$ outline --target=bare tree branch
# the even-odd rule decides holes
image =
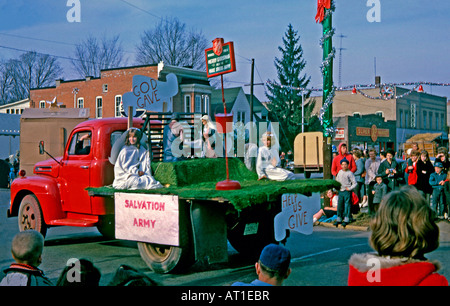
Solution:
[[[73,66],[81,77],[89,76],[100,77],[101,70],[115,68],[123,66],[125,62],[123,54],[124,54],[121,44],[119,40],[119,34],[110,39],[104,38],[100,41],[96,38],[90,35],[87,39],[76,45],[75,50],[75,56],[76,60],[71,61]]]
[[[11,59],[0,64],[0,83],[1,103],[7,103],[28,98],[29,98],[30,89],[35,88],[40,88],[50,86],[55,80],[61,76],[63,71],[55,57],[30,51],[21,55],[18,59]]]
[[[204,56],[204,51],[209,43],[202,33],[194,30],[187,30],[185,24],[181,22],[176,18],[169,18],[167,17],[159,22],[155,28],[144,32],[141,38],[141,42],[136,48],[137,52],[136,61],[140,64],[155,64],[162,61],[167,64],[177,66],[186,66],[198,69],[202,69],[206,67]]]

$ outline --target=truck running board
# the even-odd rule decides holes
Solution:
[[[54,226],[65,226],[84,227],[92,227],[97,225],[98,221],[99,220],[91,219],[56,219],[58,220],[53,220],[49,222],[49,225]]]

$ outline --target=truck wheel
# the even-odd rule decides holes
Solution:
[[[100,217],[99,222],[97,226],[98,231],[107,239],[115,239],[115,223],[114,215],[106,215]]]
[[[228,240],[234,249],[240,253],[251,258],[257,258],[260,254],[261,250],[268,244],[276,242],[274,236],[274,213],[268,211],[258,213],[254,211],[254,215],[245,215],[238,218],[228,220],[228,225],[227,236]]]
[[[168,273],[172,271],[176,268],[179,268],[183,266],[183,261],[186,256],[187,251],[182,248],[178,247],[141,242],[138,242],[138,247],[140,254],[142,258],[153,271],[157,273]]]
[[[35,230],[41,233],[45,237],[47,231],[47,227],[44,221],[42,211],[38,200],[35,195],[30,194],[25,196],[22,200],[19,207],[18,218],[19,231],[23,231],[31,229]]]

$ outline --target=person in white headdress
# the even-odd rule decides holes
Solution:
[[[143,135],[139,129],[135,128],[130,128],[123,134],[126,134],[124,142],[125,144],[121,149],[114,163],[114,173],[115,177],[113,183],[113,187],[117,189],[125,189],[129,190],[140,189],[154,189],[163,187],[159,182],[155,180],[151,173],[151,168],[149,151],[144,148],[141,144],[141,140]],[[122,145],[118,143],[112,151],[117,151],[117,146]],[[123,139],[118,139],[117,142],[123,141]]]
[[[202,138],[203,140],[203,152],[205,157],[210,158],[216,158],[217,156],[215,150],[215,137],[216,127],[214,123],[213,123],[208,115],[203,115],[201,119],[203,126]]]
[[[294,179],[298,179],[300,177],[290,171],[280,167],[280,160],[279,155],[273,143],[274,137],[271,132],[265,132],[262,137],[262,141],[264,145],[258,149],[258,155],[256,163],[256,171],[258,175],[258,180],[266,178],[270,180],[282,181]]]

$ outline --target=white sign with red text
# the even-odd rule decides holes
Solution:
[[[129,193],[115,193],[115,235],[117,239],[120,239],[174,246],[179,246],[179,213],[178,196],[167,195]]]
[[[306,235],[312,234],[313,230],[313,216],[319,211],[321,206],[320,201],[320,193],[313,193],[311,197],[300,194],[283,194],[281,203],[282,211],[274,217],[274,221],[275,237],[276,241],[282,241],[286,236],[286,230],[296,231]]]

